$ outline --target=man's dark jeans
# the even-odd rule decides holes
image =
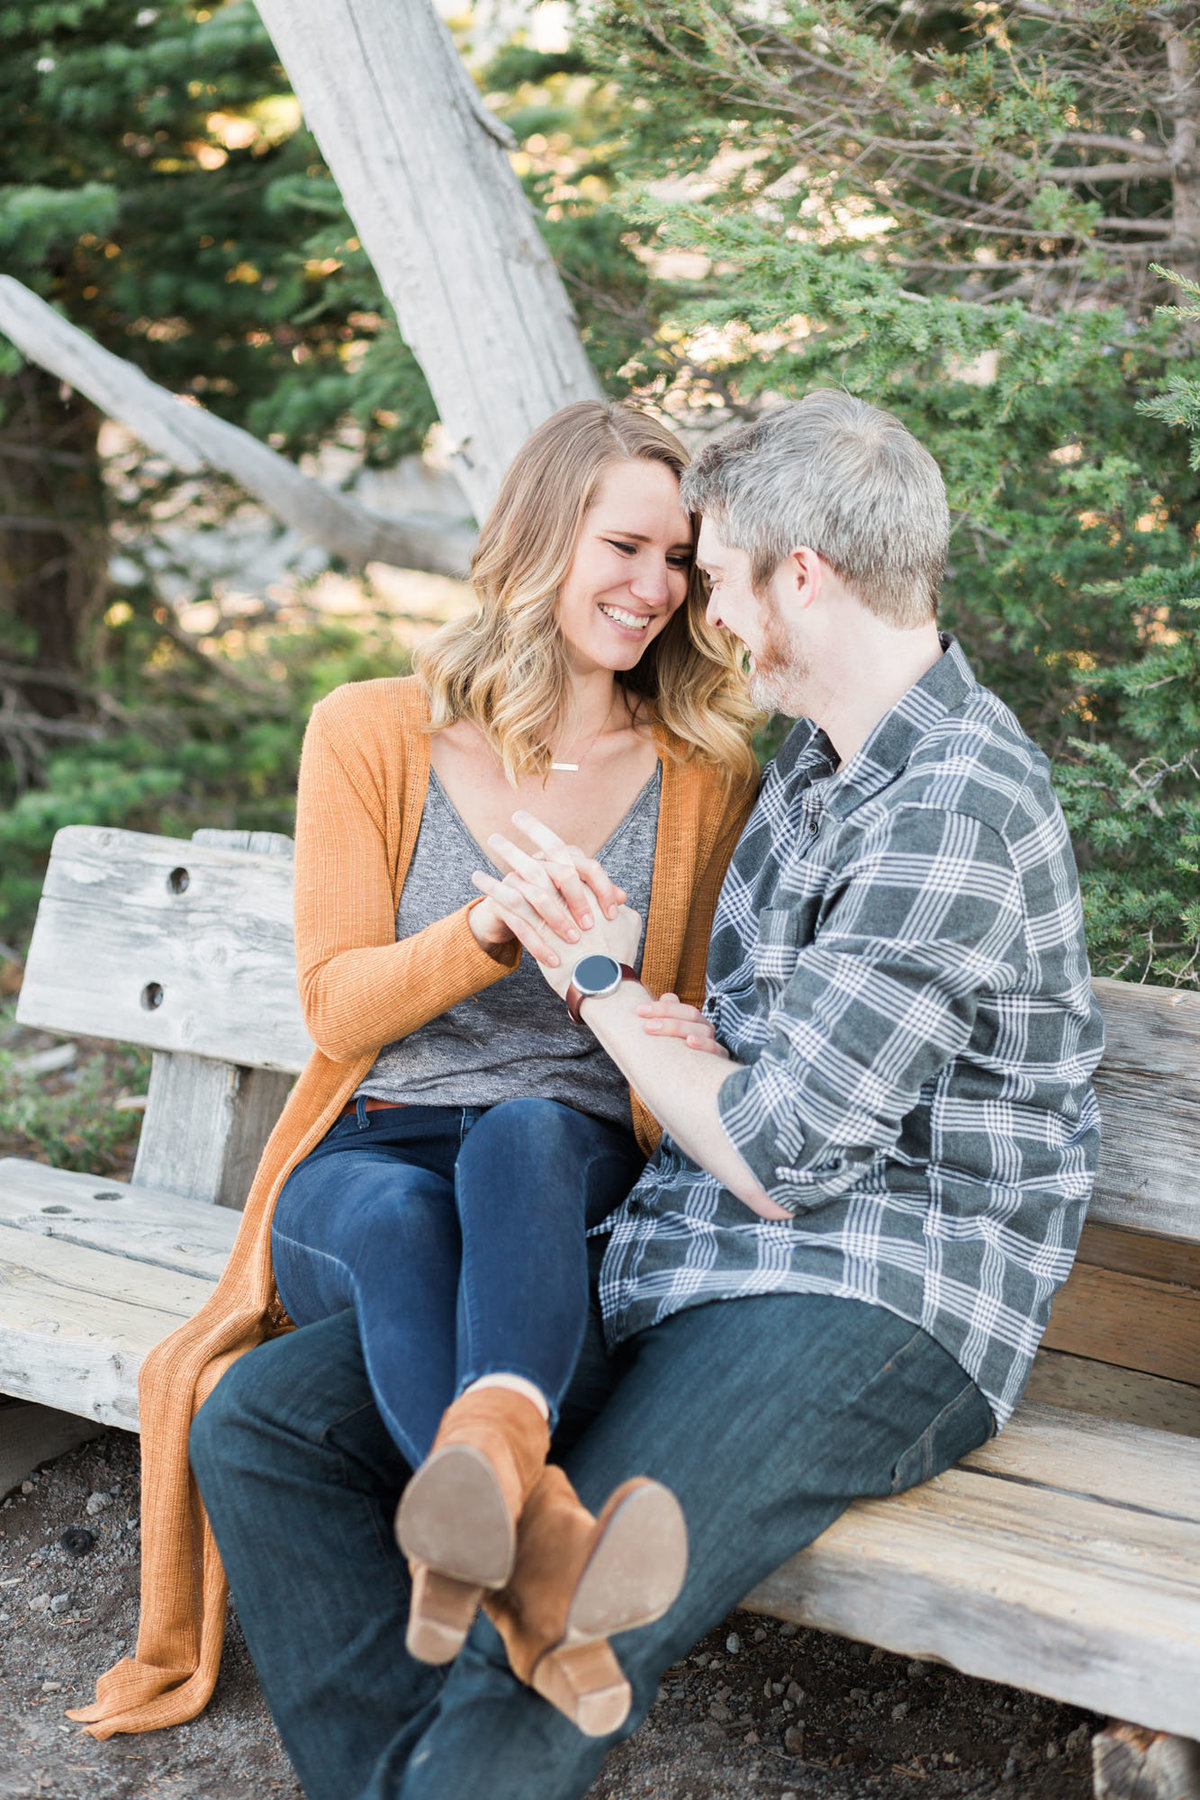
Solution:
[[[353,1314],[347,1311],[264,1345],[237,1361],[202,1409],[192,1430],[192,1457],[263,1688],[309,1800],[573,1800],[587,1790],[613,1741],[589,1739],[511,1675],[497,1634],[482,1615],[464,1651],[447,1670],[416,1664],[403,1650],[410,1584],[391,1532],[394,1507],[409,1473],[372,1402]],[[635,1695],[625,1737],[653,1705],[660,1675],[773,1569],[820,1534],[856,1496],[897,1493],[950,1465],[989,1436],[992,1418],[984,1398],[949,1355],[913,1324],[856,1300],[787,1294],[712,1303],[675,1314],[606,1358],[595,1310],[554,1445],[585,1502],[597,1509],[617,1483],[640,1473],[668,1483],[684,1505],[690,1541],[689,1574],[678,1602],[659,1623],[613,1640]]]

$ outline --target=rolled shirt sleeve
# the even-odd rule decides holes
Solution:
[[[939,806],[916,804],[886,812],[825,897],[815,927],[802,908],[777,903],[761,918],[754,952],[755,980],[767,1009],[765,1043],[758,1057],[733,1073],[720,1090],[719,1111],[725,1130],[771,1199],[795,1214],[808,1213],[839,1197],[864,1179],[874,1162],[895,1155],[903,1121],[916,1105],[922,1088],[952,1062],[972,1039],[982,998],[1018,985],[1028,958],[1021,883],[1006,844],[996,831],[975,817]]]

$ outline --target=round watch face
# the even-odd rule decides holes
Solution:
[[[584,957],[576,964],[573,974],[574,986],[585,996],[601,994],[619,985],[621,977],[620,966],[614,958],[606,954],[595,953]]]

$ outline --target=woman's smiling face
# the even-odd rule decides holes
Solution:
[[[571,565],[559,593],[557,621],[572,667],[578,675],[604,668],[616,672],[631,669],[686,599],[693,556],[692,523],[680,504],[677,477],[666,464],[646,459],[621,459],[606,466],[593,503],[584,516]]]

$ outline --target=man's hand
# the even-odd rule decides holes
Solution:
[[[651,1035],[679,1037],[691,1048],[701,1050],[728,1059],[729,1053],[717,1038],[714,1025],[699,1009],[682,1001],[673,993],[664,993],[658,1001],[651,1000],[638,1005],[637,1014],[645,1021],[644,1030]]]
[[[602,865],[575,844],[568,844],[530,812],[515,812],[512,823],[538,846],[538,851],[523,850],[501,832],[491,832],[487,849],[506,874],[502,883],[477,868],[470,878],[488,899],[470,910],[471,929],[486,951],[516,937],[543,968],[557,968],[547,947],[552,937],[573,950],[572,965],[588,952],[580,946],[582,933],[596,928],[596,913],[612,923],[624,904],[624,890],[607,876]],[[541,927],[538,937],[515,929],[519,917],[530,927]],[[600,943],[594,943],[592,950],[607,949]]]

